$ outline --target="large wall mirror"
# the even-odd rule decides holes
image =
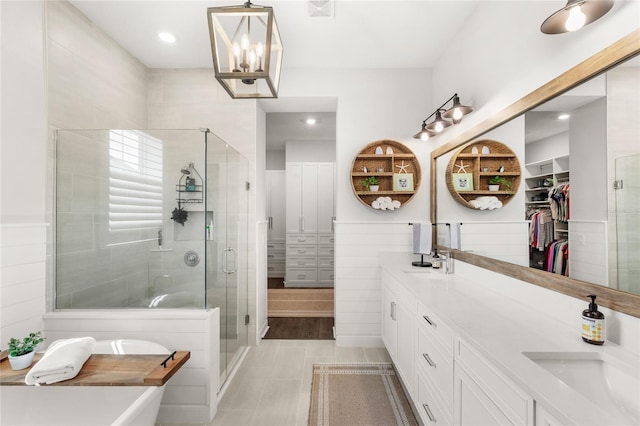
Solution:
[[[640,318],[640,168],[640,29],[551,81],[497,114],[432,152],[431,165],[431,221],[436,224],[436,241],[440,249],[451,248],[457,259],[582,299],[588,294],[596,293],[601,305]],[[523,174],[522,184],[508,205],[492,211],[471,210],[454,202],[445,185],[445,169],[453,153],[462,146],[483,139],[498,140],[508,145],[520,158]],[[547,196],[550,188],[555,191],[569,190],[569,220],[556,210],[550,219],[540,217],[559,205],[550,206]],[[559,261],[555,272],[548,272],[551,263],[549,246],[553,241],[567,244],[569,256],[564,268]],[[530,220],[549,220],[553,223],[542,237],[548,240],[532,244],[529,229]],[[560,114],[570,115],[567,119],[558,120]]]

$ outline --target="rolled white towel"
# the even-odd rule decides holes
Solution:
[[[54,342],[48,348],[43,356],[25,376],[25,381],[26,385],[49,384],[71,379],[77,375],[86,361],[90,356],[95,345],[95,339],[91,337],[61,339]]]

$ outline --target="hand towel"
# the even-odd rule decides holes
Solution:
[[[432,225],[430,221],[425,223],[413,223],[413,254],[430,254],[432,246]]]
[[[57,340],[50,345],[43,356],[25,376],[25,383],[28,385],[45,384],[50,384],[70,379],[76,376],[80,371],[82,367],[91,354],[95,345],[95,339],[90,337]]]

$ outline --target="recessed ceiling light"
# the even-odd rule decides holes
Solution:
[[[311,125],[315,125],[317,122],[318,121],[314,118],[309,117],[311,118],[307,118],[305,122],[307,123],[305,124]]]
[[[561,114],[557,117],[559,121],[560,120],[566,120],[570,118],[570,114],[564,113]]]
[[[158,35],[159,38],[163,41],[167,43],[174,43],[176,40],[175,36],[173,34],[166,32],[160,32]]]

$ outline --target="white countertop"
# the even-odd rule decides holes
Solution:
[[[609,425],[632,424],[629,419],[621,417],[619,413],[601,408],[567,385],[525,356],[522,352],[598,352],[620,364],[637,377],[640,364],[638,356],[625,351],[617,345],[607,342],[601,346],[588,344],[582,341],[580,329],[575,329],[536,310],[533,304],[491,290],[491,283],[481,282],[471,276],[457,273],[446,275],[442,271],[429,268],[418,268],[411,266],[411,261],[420,259],[412,254],[398,253],[383,253],[380,257],[380,266],[400,282],[406,290],[450,327],[462,339],[480,353],[500,371],[540,404],[553,416],[564,424],[589,425]]]

